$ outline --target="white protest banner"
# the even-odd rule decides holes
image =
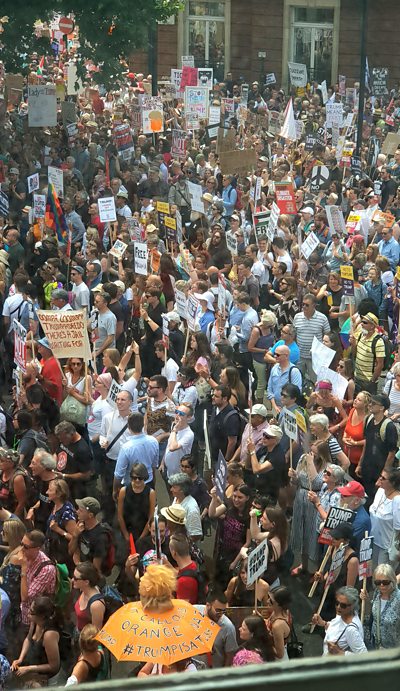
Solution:
[[[346,226],[343,214],[341,207],[332,205],[325,206],[326,213],[330,230],[334,233],[342,235],[346,234]]]
[[[185,118],[189,118],[193,115],[196,115],[198,120],[202,119],[207,121],[208,113],[208,107],[209,89],[206,87],[199,87],[187,86],[185,89]]]
[[[226,302],[226,288],[225,279],[222,274],[218,277],[218,311],[222,314],[226,313],[225,312]]]
[[[362,539],[360,544],[359,561],[359,579],[362,580],[371,576],[372,574],[372,560],[373,544],[374,540],[373,536],[368,535]]]
[[[334,126],[338,127],[342,127],[343,121],[343,107],[341,103],[326,103],[326,124],[327,128],[331,128]]]
[[[203,419],[203,430],[205,442],[205,466],[208,465],[208,469],[212,469],[212,463],[210,445],[209,440],[207,420],[207,411],[205,408]],[[190,333],[188,329],[188,334]]]
[[[217,495],[223,503],[226,498],[225,496],[225,492],[227,477],[227,464],[223,454],[219,450],[218,458],[215,470],[214,482],[216,489]]]
[[[14,344],[14,363],[24,372],[26,372],[27,350],[26,344],[26,340],[27,330],[23,327],[21,323],[14,319],[13,322]]]
[[[164,127],[163,108],[163,103],[161,97],[146,96],[142,96],[142,128],[144,134],[150,134],[163,131]]]
[[[189,295],[187,301],[187,322],[188,326],[191,331],[196,331],[196,319],[199,307],[199,301],[193,295]]]
[[[187,303],[186,296],[184,292],[177,289],[175,289],[175,310],[181,318],[186,319],[187,317],[187,309],[186,307]]]
[[[349,383],[347,379],[337,372],[333,370],[326,366],[321,366],[318,373],[317,372],[319,381],[325,380],[329,380],[332,384],[332,391],[333,395],[337,396],[341,400],[343,400]]]
[[[340,134],[340,128],[335,125],[333,125],[331,129],[332,129],[332,146],[335,147],[337,146],[339,140]]]
[[[286,435],[293,441],[297,441],[298,435],[296,415],[292,412],[286,409],[285,408],[284,417],[284,430]]]
[[[109,255],[110,254],[115,257],[119,260],[122,259],[123,255],[126,250],[128,246],[127,244],[123,242],[119,239],[117,239],[114,244],[109,251]]]
[[[55,127],[57,124],[57,110],[56,89],[55,85],[47,84],[49,85],[28,85],[28,127]]]
[[[78,357],[87,359],[90,348],[88,343],[87,322],[85,311],[70,311],[38,310],[37,312],[40,323],[53,351],[53,355],[57,358],[61,358]]]
[[[327,83],[325,79],[319,86],[321,92],[324,106],[327,103],[328,99]]]
[[[326,346],[314,336],[311,347],[312,366],[315,373],[319,375],[320,368],[324,366],[328,368],[335,355],[335,351],[332,349]]]
[[[337,161],[340,161],[342,157],[343,152],[346,140],[345,136],[341,135],[338,140],[336,148],[336,155]]]
[[[181,56],[182,66],[183,67],[185,66],[190,67],[194,67],[194,56],[192,55]]]
[[[275,73],[267,73],[265,79],[265,85],[269,85],[277,83],[276,82],[276,78]]]
[[[289,69],[290,81],[293,86],[298,87],[306,87],[308,79],[307,76],[307,67],[305,64],[289,62],[288,65]]]
[[[186,154],[187,135],[185,131],[173,129],[172,131],[172,135],[171,154],[175,157],[181,158],[185,158]]]
[[[227,232],[225,238],[228,251],[230,252],[232,256],[237,256],[238,254],[238,242],[236,236],[234,235],[230,232]]]
[[[307,260],[311,254],[319,245],[319,241],[315,234],[311,232],[301,246],[301,252]]]
[[[171,69],[171,76],[170,80],[172,84],[175,88],[177,97],[179,97],[179,96],[181,92],[181,87],[182,69]]]
[[[33,194],[33,212],[34,218],[45,218],[46,204],[46,196],[41,194]]]
[[[48,166],[48,182],[53,184],[58,197],[63,197],[63,171],[59,168],[51,166]]]
[[[102,198],[100,197],[97,201],[98,204],[100,221],[103,223],[114,222],[116,221],[116,213],[115,202],[114,197],[106,197]]]
[[[221,116],[221,111],[220,106],[215,106],[210,104],[209,107],[209,114],[208,121],[210,125],[215,124],[220,124]]]
[[[348,523],[353,523],[355,516],[355,512],[344,507],[337,507],[331,506],[329,510],[319,537],[317,541],[321,544],[331,544],[332,542],[330,531],[335,528],[340,524],[345,522]]]
[[[206,86],[210,91],[213,87],[213,68],[198,68],[198,86]]]
[[[39,173],[34,173],[33,175],[29,176],[28,176],[27,180],[28,190],[29,195],[38,189],[39,189]]]
[[[261,177],[257,177],[254,189],[254,201],[256,201],[256,202],[261,199],[262,189],[262,179]]]
[[[273,240],[279,217],[280,213],[280,209],[278,205],[273,201],[267,232],[268,237],[271,241]]]
[[[138,274],[147,276],[148,252],[147,244],[135,242],[134,245],[134,271]]]
[[[116,407],[116,399],[118,394],[122,390],[122,386],[115,380],[113,378],[106,400],[109,404],[109,405],[115,409]]]
[[[203,192],[201,185],[188,181],[187,184],[190,200],[191,198],[191,205],[192,211],[196,211],[200,213],[204,213],[204,203],[202,199]]]
[[[248,554],[247,575],[247,586],[251,585],[266,571],[268,563],[268,546],[266,538],[250,553]]]

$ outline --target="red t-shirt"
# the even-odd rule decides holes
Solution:
[[[190,570],[197,571],[197,567],[196,563],[192,561],[191,563],[186,566],[182,569],[178,571],[177,579],[176,598],[186,600],[192,604],[197,604],[198,596],[198,581],[195,577],[185,576],[180,575],[183,571]]]
[[[49,381],[44,384],[44,387],[48,394],[61,406],[62,400],[62,392],[63,388],[62,381],[62,377],[60,367],[57,361],[53,356],[47,360],[42,360],[42,369],[41,373],[44,379]]]

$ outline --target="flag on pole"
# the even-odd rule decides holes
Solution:
[[[36,74],[39,76],[43,76],[44,58],[44,56],[42,56],[39,63]]]
[[[62,210],[58,196],[52,183],[48,183],[48,188],[46,206],[46,215],[45,217],[47,226],[53,229],[57,237],[58,243],[66,243],[68,234],[68,227],[63,210]]]
[[[365,86],[369,93],[371,92],[370,79],[370,73],[369,68],[368,57],[366,57],[365,60]]]
[[[296,141],[297,137],[295,117],[294,118],[293,102],[291,97],[286,107],[284,116],[285,116],[284,122],[279,136],[289,140]]]
[[[109,156],[107,151],[106,150],[105,157],[105,171],[106,185],[109,189],[110,185],[110,173]]]

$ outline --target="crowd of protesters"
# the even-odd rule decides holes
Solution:
[[[380,151],[388,130],[381,102],[367,99],[361,155],[362,173],[356,176],[337,157],[329,129],[307,149],[306,137],[325,128],[325,107],[317,83],[293,96],[294,116],[303,123],[303,133],[295,143],[279,136],[289,94],[255,82],[248,88],[247,111],[256,118],[240,125],[234,116],[229,122],[238,146],[256,149],[256,167],[245,175],[222,173],[215,139],[208,138],[205,123],[188,136],[185,158],[171,155],[171,129],[184,129],[182,101],[165,101],[163,135],[147,137],[132,125],[132,110],[149,81],[131,72],[120,89],[105,94],[90,88],[74,99],[78,134],[72,143],[61,121],[54,129],[20,129],[25,103],[8,107],[0,137],[1,190],[8,198],[8,213],[0,217],[1,385],[3,403],[0,414],[1,625],[0,630],[1,674],[17,686],[40,686],[66,675],[69,685],[108,677],[111,663],[94,638],[108,616],[104,584],[112,582],[122,601],[138,599],[138,581],[156,555],[156,484],[164,482],[171,500],[157,519],[163,559],[177,574],[177,597],[189,600],[221,626],[212,654],[213,667],[287,660],[293,648],[291,602],[295,578],[307,593],[310,580],[320,580],[316,595],[321,595],[326,573],[318,571],[324,552],[318,539],[330,507],[346,507],[354,512],[353,521],[339,524],[331,533],[334,547],[345,546],[345,558],[323,610],[310,622],[324,638],[321,654],[352,654],[400,645],[400,597],[397,581],[400,553],[400,472],[397,461],[400,418],[400,365],[397,341],[398,309],[400,150],[389,156]],[[56,358],[37,314],[38,310],[84,310],[94,354],[88,364],[80,357]],[[28,192],[27,177],[39,172],[39,193],[47,194],[47,166],[62,170],[64,193],[59,202],[72,236],[68,247],[48,224],[32,217],[33,197]],[[276,181],[293,185],[296,213],[280,214],[273,236],[255,233],[253,215],[273,207]],[[269,565],[256,584],[247,585],[247,559],[253,548],[266,539]],[[112,125],[117,113],[131,128],[135,150],[128,160],[118,155]],[[365,533],[373,535],[373,576],[365,590],[359,580],[359,547]],[[27,330],[27,371],[14,370],[14,319]],[[243,89],[231,74],[211,92],[214,106],[227,96],[243,104]],[[170,215],[182,221],[182,238],[168,234],[156,202],[168,203]],[[199,302],[192,331],[177,302],[177,291]],[[148,244],[148,276],[135,273],[134,246],[137,240]],[[335,353],[321,377],[312,349],[315,339]],[[100,220],[98,199],[113,196],[118,220],[112,225]],[[221,453],[227,464],[227,480],[223,499],[212,481]],[[289,438],[285,413],[299,413],[307,429]],[[327,166],[330,179],[316,191],[309,182],[314,166]],[[188,182],[201,185],[204,213],[192,210]],[[339,207],[347,230],[341,233],[328,222],[326,207]],[[251,608],[237,630],[228,615],[235,607]],[[340,268],[352,267],[354,295],[347,295]],[[319,243],[306,259],[300,248],[312,233]],[[335,87],[328,91],[329,102],[343,102],[344,115],[351,109]],[[128,245],[120,260],[108,252],[117,239]],[[272,133],[267,122],[271,111],[281,115],[280,129]],[[204,549],[204,538],[215,533],[214,559]],[[51,81],[59,76],[49,61],[43,79]],[[73,588],[60,607],[61,584],[68,590],[68,576]],[[355,129],[347,130],[347,149],[355,146]],[[367,600],[364,628],[357,610]],[[228,234],[236,240],[237,255],[231,254]],[[348,382],[342,395],[337,395],[337,380]],[[114,401],[108,396],[115,381],[120,385]],[[358,212],[356,225],[345,223]],[[372,139],[377,156],[369,157]],[[259,199],[253,193],[260,178]]]

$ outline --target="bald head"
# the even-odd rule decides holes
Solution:
[[[290,350],[288,346],[284,345],[281,345],[276,348],[275,353],[275,357],[277,357],[278,364],[282,367],[286,367],[286,366],[289,362],[290,354]]]

